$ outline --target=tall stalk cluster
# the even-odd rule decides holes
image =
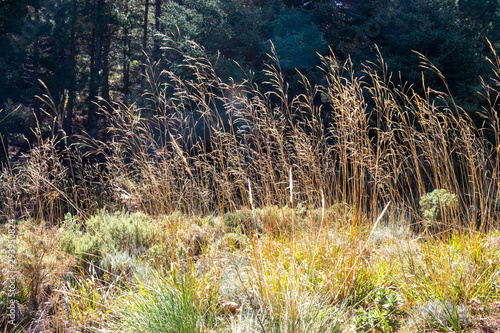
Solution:
[[[460,204],[456,214],[483,227],[494,222],[500,205],[499,153],[500,133],[498,118],[500,90],[500,59],[493,54],[493,79],[483,82],[483,123],[478,127],[455,101],[449,91],[438,92],[422,83],[423,94],[416,93],[413,87],[395,83],[383,60],[365,65],[363,78],[355,76],[351,61],[341,63],[333,55],[321,57],[322,85],[313,86],[305,75],[300,75],[303,92],[293,98],[289,96],[276,52],[272,49],[265,74],[266,80],[261,84],[255,83],[252,72],[242,81],[223,82],[206,56],[191,57],[174,48],[183,58],[183,71],[160,71],[150,62],[146,76],[149,85],[146,108],[122,104],[100,105],[107,131],[101,140],[83,138],[78,145],[69,146],[56,134],[53,140],[42,140],[22,165],[4,172],[0,179],[0,186],[5,195],[1,200],[2,213],[7,217],[34,215],[40,218],[57,219],[69,210],[88,216],[103,206],[125,207],[161,216],[176,211],[200,214],[232,211],[243,208],[302,204],[317,208],[339,203],[349,203],[357,216],[374,216],[390,201],[417,213],[419,197],[434,189],[443,189],[456,194]],[[446,87],[446,78],[422,55],[422,65],[440,75]]]

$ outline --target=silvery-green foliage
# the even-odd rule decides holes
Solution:
[[[462,332],[470,323],[469,311],[466,305],[458,304],[451,301],[447,301],[443,302],[434,300],[425,303],[415,309],[412,320],[415,327],[420,329],[429,330],[433,330],[438,329],[444,331],[453,331]]]
[[[433,191],[422,196],[420,200],[420,209],[423,217],[425,221],[428,225],[435,226],[442,224],[447,217],[457,208],[458,204],[458,200],[455,194],[451,193],[444,189],[437,189]]]

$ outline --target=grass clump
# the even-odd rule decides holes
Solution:
[[[224,221],[228,229],[232,231],[237,231],[249,236],[256,234],[262,234],[264,231],[278,235],[290,235],[294,225],[297,229],[306,227],[306,218],[307,208],[299,203],[294,209],[290,208],[289,206],[279,207],[275,205],[266,206],[261,208],[257,208],[253,210],[246,209],[224,214]]]
[[[143,332],[148,333],[173,332],[186,333],[207,332],[216,327],[219,310],[217,306],[217,280],[212,280],[210,276],[197,277],[190,274],[178,277],[174,271],[173,275],[164,277],[154,273],[147,281],[141,281],[131,293],[123,297],[118,303],[119,308],[117,312],[120,323],[115,323],[115,328],[127,332]]]
[[[304,304],[299,307],[296,314],[289,313],[283,317],[269,317],[267,321],[266,330],[270,332],[282,333],[303,332],[316,332],[314,333],[328,332],[337,333],[344,332],[345,328],[341,312],[337,309],[327,306],[319,306],[315,304]]]
[[[447,301],[443,302],[435,300],[430,301],[426,302],[415,309],[412,318],[415,329],[422,330],[425,332],[433,331],[437,330],[445,332],[453,331],[454,332],[466,332],[466,329],[471,325],[468,307],[463,304],[457,304],[452,301]]]
[[[136,276],[143,276],[147,267],[136,257],[132,256],[128,252],[104,253],[97,266],[103,271],[103,280],[109,283],[111,279],[114,283],[120,283],[125,284],[128,279],[132,279]]]
[[[49,297],[54,289],[60,285],[60,277],[64,274],[69,271],[73,261],[59,249],[57,233],[55,230],[44,230],[44,226],[35,226],[26,222],[22,227],[18,239],[19,245],[17,256],[19,263],[20,272],[24,287],[27,291],[28,301],[32,310],[38,310],[39,304]]]
[[[59,234],[56,228],[34,223],[31,219],[16,224],[16,243],[14,256],[10,256],[0,240],[0,265],[4,274],[0,274],[0,298],[3,303],[0,307],[0,317],[7,319],[0,321],[3,329],[9,327],[8,321],[12,320],[16,324],[10,325],[14,332],[45,330],[52,331],[61,324],[61,330],[65,325],[63,320],[57,310],[58,305],[65,299],[58,291],[64,284],[63,276],[70,273],[74,262],[73,258],[61,250],[59,244]],[[7,317],[7,305],[14,306],[15,318]],[[5,237],[1,233],[0,238]]]

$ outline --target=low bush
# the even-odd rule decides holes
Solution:
[[[375,308],[367,311],[362,308],[358,308],[354,321],[355,331],[358,332],[395,332],[402,324],[401,316],[405,313],[401,309],[401,301],[398,295],[383,288],[376,293],[374,300]]]
[[[98,215],[94,216],[88,220],[83,228],[79,228],[74,221],[67,221],[61,230],[62,235],[61,240],[61,247],[67,252],[87,262],[98,263],[102,258],[103,254],[125,252],[132,256],[138,257],[155,244],[161,236],[158,222],[154,220],[150,217],[140,213],[134,213],[118,212],[111,214],[101,211]]]
[[[458,208],[458,201],[456,195],[443,189],[437,189],[422,196],[419,201],[421,213],[424,220],[424,225],[427,230],[433,231],[442,230],[445,224],[450,225],[452,220],[453,214],[457,214]]]

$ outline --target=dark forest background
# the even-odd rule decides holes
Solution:
[[[488,41],[497,49],[500,45],[500,3],[496,0],[368,0],[333,1],[323,0],[76,0],[0,0],[0,130],[3,147],[0,151],[0,162],[14,161],[29,149],[35,137],[31,129],[39,125],[41,132],[48,134],[61,131],[70,138],[85,132],[94,138],[104,134],[104,127],[96,102],[99,98],[147,107],[149,101],[142,96],[149,88],[144,77],[147,73],[145,63],[157,63],[154,67],[158,73],[165,68],[189,78],[190,73],[180,66],[181,56],[167,47],[175,41],[186,55],[198,56],[201,51],[189,42],[194,41],[203,47],[221,79],[241,82],[252,71],[256,83],[262,82],[262,72],[273,44],[280,59],[282,72],[289,83],[288,93],[291,97],[299,92],[297,69],[307,75],[312,84],[322,84],[317,67],[320,55],[332,52],[342,61],[351,58],[355,69],[362,76],[362,62],[377,61],[377,46],[396,82],[413,86],[417,92],[422,85],[422,70],[416,50],[430,59],[446,78],[452,95],[476,122],[480,122],[481,97],[478,93],[482,78],[491,75],[487,58],[491,52]],[[436,89],[447,89],[436,73],[426,73],[425,84]],[[37,97],[49,92],[55,104],[51,110]]]

